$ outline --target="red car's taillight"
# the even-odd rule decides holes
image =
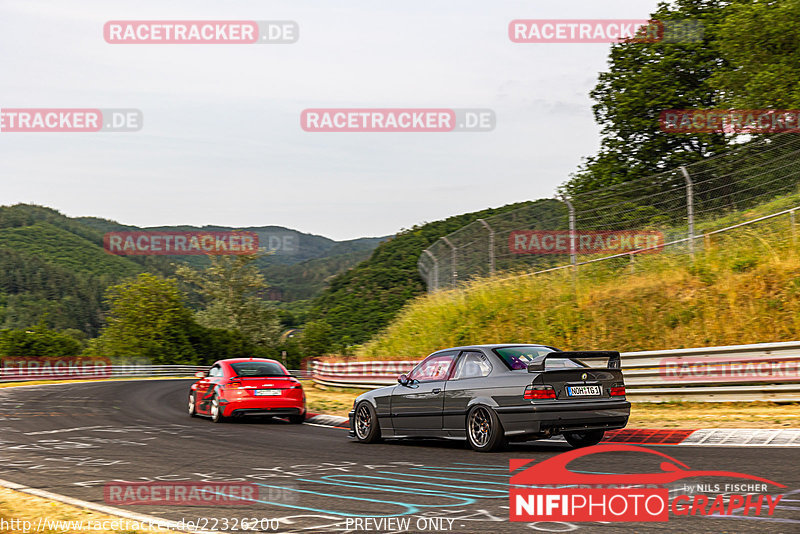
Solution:
[[[237,389],[241,387],[242,386],[241,382],[230,382],[224,387],[231,389]]]
[[[626,392],[625,387],[623,386],[614,386],[609,389],[610,396],[625,396]]]
[[[524,399],[528,400],[551,399],[556,399],[556,394],[552,386],[545,385],[543,386],[527,386],[524,392]]]

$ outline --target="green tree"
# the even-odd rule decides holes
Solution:
[[[109,288],[106,296],[109,307],[107,325],[99,337],[92,341],[86,352],[90,355],[111,357],[120,360],[146,360],[154,364],[199,363],[199,357],[191,339],[202,335],[202,329],[194,322],[191,312],[183,303],[183,297],[174,280],[163,279],[148,273],[143,273],[133,280]]]
[[[730,4],[726,10],[726,16],[718,29],[718,48],[731,67],[715,73],[712,80],[726,105],[735,108],[763,108],[792,109],[800,107],[800,9],[800,0],[749,0]]]
[[[0,331],[0,356],[50,356],[54,357],[73,356],[80,354],[82,347],[81,343],[69,334],[48,329],[42,321],[38,325],[29,329],[7,330]]]
[[[176,274],[193,288],[203,300],[206,306],[194,315],[200,325],[210,328],[240,331],[250,343],[263,349],[275,348],[280,334],[280,324],[277,311],[268,305],[258,295],[269,287],[264,278],[254,263],[257,258],[254,254],[239,256],[221,256],[211,257],[211,265],[200,272],[184,264],[177,267]]]
[[[309,322],[305,326],[300,341],[301,346],[305,356],[310,357],[323,355],[331,350],[335,343],[335,339],[332,326],[326,320],[318,320]]]
[[[724,150],[728,142],[723,134],[678,135],[661,131],[658,120],[662,111],[672,109],[699,109],[714,108],[719,103],[711,81],[713,75],[727,66],[719,48],[718,26],[724,15],[725,2],[718,0],[679,0],[672,4],[662,3],[651,18],[659,21],[694,20],[702,22],[704,30],[703,39],[696,43],[665,43],[627,42],[612,46],[609,58],[609,70],[600,74],[597,84],[590,94],[595,103],[593,109],[596,121],[601,127],[601,146],[597,155],[589,157],[562,189],[568,194],[575,194],[634,179],[696,161]]]

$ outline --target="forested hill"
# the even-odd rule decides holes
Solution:
[[[104,311],[103,294],[108,286],[145,271],[165,275],[173,273],[172,263],[188,260],[198,266],[208,261],[205,257],[145,256],[116,256],[106,253],[103,248],[103,235],[110,231],[134,231],[143,229],[93,217],[70,218],[53,209],[34,205],[19,204],[12,206],[0,206],[0,329],[27,328],[43,320],[48,326],[60,330],[75,329],[90,337],[96,336],[100,328]],[[284,227],[268,226],[247,229],[267,236],[278,233],[296,235],[298,247],[292,254],[267,256],[259,260],[259,267],[271,285],[269,297],[281,300],[291,300],[313,297],[321,291],[327,279],[365,259],[382,238],[367,238],[338,242],[325,237],[301,233]],[[159,230],[198,230],[193,227],[164,227]],[[223,227],[204,227],[203,230],[231,230]]]
[[[554,209],[563,210],[561,203],[550,198],[531,202],[523,202],[451,217],[444,220],[423,224],[401,232],[393,238],[379,245],[368,259],[350,270],[336,276],[325,290],[314,300],[311,315],[311,322],[307,324],[304,336],[304,345],[308,353],[320,353],[345,350],[348,345],[362,343],[386,326],[409,300],[427,291],[425,285],[419,274],[417,264],[422,251],[438,239],[480,218],[485,218],[526,206],[532,206],[532,212],[551,213]]]

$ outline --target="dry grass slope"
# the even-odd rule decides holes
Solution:
[[[416,299],[404,309],[395,321],[381,334],[358,350],[359,359],[401,359],[422,357],[439,348],[476,343],[513,342],[537,342],[572,350],[589,349],[609,349],[628,351],[800,340],[800,255],[798,251],[799,228],[791,229],[788,216],[781,217],[725,233],[698,243],[699,250],[693,262],[685,251],[638,256],[634,264],[623,258],[581,267],[576,278],[567,270],[529,277],[482,279],[458,290],[444,291]],[[735,218],[745,220],[777,211],[774,204],[740,214]]]

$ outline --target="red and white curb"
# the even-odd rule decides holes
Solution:
[[[675,430],[659,429],[620,429],[606,432],[602,443],[618,443],[660,445],[700,446],[733,447],[800,447],[800,429],[679,429]],[[564,437],[560,436],[546,441],[562,441]]]
[[[343,428],[349,428],[349,421],[347,417],[336,416],[324,414],[307,414],[305,421],[305,424],[310,424],[316,426],[325,426]]]

